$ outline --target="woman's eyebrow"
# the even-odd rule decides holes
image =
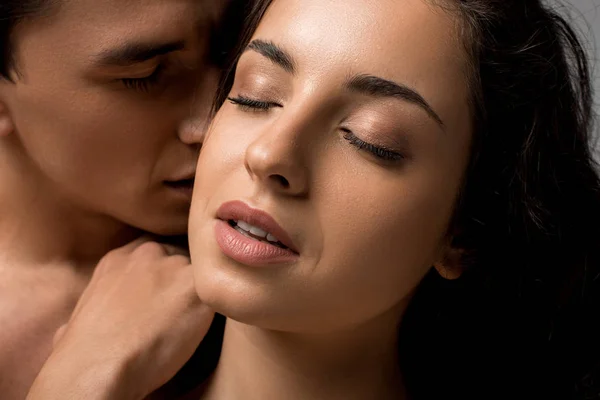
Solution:
[[[296,73],[296,64],[293,58],[289,53],[279,46],[270,41],[265,41],[258,39],[254,40],[246,47],[245,51],[251,50],[256,52],[267,58],[277,65],[279,66],[289,73],[294,74]]]
[[[95,64],[102,66],[126,66],[150,60],[159,56],[185,49],[185,40],[162,43],[127,43],[119,47],[106,50],[93,57]]]
[[[445,123],[424,98],[424,97],[415,90],[405,85],[401,84],[382,78],[370,75],[356,75],[347,81],[346,85],[349,90],[374,97],[387,97],[396,98],[414,104],[421,108],[445,131]]]
[[[346,85],[349,90],[374,97],[387,97],[396,98],[411,103],[420,107],[445,131],[445,124],[439,115],[427,101],[415,90],[405,85],[399,84],[395,82],[371,75],[365,74],[361,74],[353,77],[347,81]],[[246,47],[245,51],[254,51],[265,57],[291,74],[295,74],[297,70],[296,63],[291,54],[281,47],[270,41],[255,39]]]

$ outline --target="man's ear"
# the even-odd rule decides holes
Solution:
[[[434,264],[434,267],[440,275],[442,277],[449,280],[454,280],[459,278],[462,274],[464,270],[464,258],[465,254],[464,250],[460,249],[453,248],[449,246],[444,253],[442,258]]]
[[[1,88],[2,82],[0,82],[0,138],[8,136],[13,133],[15,128],[12,116],[6,104],[3,100],[1,96]]]

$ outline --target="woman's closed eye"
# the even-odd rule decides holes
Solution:
[[[385,147],[372,144],[365,141],[356,136],[352,131],[346,128],[342,128],[343,136],[348,142],[362,151],[366,151],[378,159],[382,161],[390,163],[393,162],[398,162],[407,158],[403,154],[399,152]]]
[[[256,99],[241,95],[234,97],[228,97],[228,100],[233,104],[239,107],[242,111],[253,112],[265,112],[273,108],[277,107],[281,108],[283,106],[280,104],[275,102]]]
[[[375,157],[379,160],[388,163],[398,162],[407,158],[402,153],[385,147],[366,142],[355,135],[351,130],[342,127],[343,136],[348,142],[360,150],[366,152]],[[247,112],[258,113],[268,112],[271,108],[282,108],[281,104],[275,102],[256,99],[242,95],[238,95],[235,97],[228,97],[227,99],[233,104],[240,108],[240,110]]]

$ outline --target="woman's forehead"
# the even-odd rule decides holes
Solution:
[[[297,71],[313,78],[327,76],[326,82],[346,81],[349,76],[360,75],[373,75],[417,89],[427,101],[458,129],[463,129],[469,119],[468,104],[469,93],[465,65],[468,60],[460,39],[456,16],[425,0],[380,0],[375,2],[368,0],[331,0],[324,2],[320,0],[275,0],[267,12],[254,35],[254,39],[270,41],[287,51],[297,64]]]
[[[299,58],[320,59],[319,63],[333,60],[358,67],[376,67],[382,70],[379,74],[390,75],[413,66],[418,69],[417,74],[423,75],[430,70],[441,67],[446,71],[454,67],[461,71],[465,60],[463,47],[460,41],[455,17],[424,0],[407,0],[399,2],[394,0],[371,1],[367,0],[333,0],[325,2],[317,0],[275,0],[267,12],[253,37],[273,41],[287,49]]]

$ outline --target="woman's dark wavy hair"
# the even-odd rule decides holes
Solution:
[[[469,71],[474,137],[472,156],[451,229],[455,248],[462,249],[464,272],[459,280],[445,281],[433,270],[422,282],[404,318],[400,331],[400,361],[412,399],[600,399],[599,383],[594,380],[600,361],[599,295],[600,273],[600,183],[591,150],[592,102],[589,65],[581,43],[573,29],[556,11],[536,0],[437,0],[435,4],[458,16],[470,67]],[[225,74],[214,106],[219,109],[232,87],[236,63],[272,0],[257,0],[249,17],[229,73]]]

